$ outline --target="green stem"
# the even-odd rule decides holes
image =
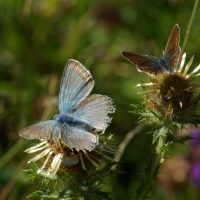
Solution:
[[[166,151],[166,139],[169,132],[167,126],[164,126],[161,128],[156,132],[155,132],[157,139],[156,138],[156,143],[154,147],[155,149],[152,155],[152,159],[150,161],[150,166],[149,168],[151,169],[149,173],[147,171],[147,178],[144,182],[143,180],[142,183],[140,186],[140,191],[139,189],[140,194],[138,194],[137,200],[144,200],[148,195],[152,189],[153,187],[154,182],[156,178],[159,167],[161,163],[164,159],[164,155]],[[154,139],[153,140],[154,142]]]
[[[160,157],[157,153],[156,156],[156,157],[151,170],[149,175],[143,186],[143,189],[141,194],[139,194],[139,196],[135,199],[140,200],[145,200],[143,199],[147,198],[147,196],[151,190],[155,179],[157,174],[158,169],[160,165]]]
[[[194,20],[194,17],[196,13],[199,1],[200,0],[195,0],[194,6],[192,12],[188,25],[184,39],[182,47],[182,53],[184,53],[185,47],[188,40],[189,34],[190,33],[192,24]]]

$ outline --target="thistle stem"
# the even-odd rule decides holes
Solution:
[[[158,137],[154,147],[154,151],[152,154],[152,159],[150,160],[149,169],[150,169],[147,173],[147,177],[140,185],[140,187],[143,188],[138,190],[143,192],[139,193],[138,192],[137,200],[142,200],[147,198],[153,187],[160,165],[163,161],[164,159],[164,155],[166,151],[166,141],[167,135],[169,131],[166,127],[166,126],[161,127],[158,132],[155,133],[160,136]],[[154,139],[153,140],[154,142]]]
[[[145,126],[145,124],[140,124],[138,125],[133,129],[129,132],[127,133],[124,139],[119,146],[118,151],[117,149],[117,154],[115,156],[114,160],[115,162],[119,162],[126,148],[131,141],[132,141],[133,137],[137,135]]]
[[[149,193],[150,193],[154,183],[160,164],[161,156],[162,155],[156,154],[155,158],[153,159],[155,159],[152,166],[151,166],[151,170],[147,178],[142,184],[143,190],[142,188],[142,193],[139,194],[136,199],[138,200],[142,200],[146,199]],[[151,165],[151,163],[149,164]]]

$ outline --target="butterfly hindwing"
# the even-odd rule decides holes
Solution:
[[[94,82],[92,77],[89,71],[79,62],[75,60],[70,59],[67,63],[64,70],[61,83],[59,99],[59,111],[62,112],[68,112],[72,109],[88,96],[93,88],[94,84]]]
[[[84,150],[90,151],[94,149],[98,144],[99,141],[98,136],[99,135],[93,134],[91,133],[83,129],[83,128],[70,125],[66,125],[63,130],[62,133],[62,138],[64,142],[69,148],[74,149],[77,151],[81,151],[79,150],[86,151]]]

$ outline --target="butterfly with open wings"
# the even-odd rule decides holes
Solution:
[[[104,132],[111,120],[110,114],[115,112],[113,101],[110,97],[103,95],[89,95],[92,90],[94,85],[94,81],[89,71],[79,62],[75,60],[71,59],[66,64],[62,78],[60,89],[59,100],[59,114],[55,115],[53,119],[46,121],[41,122],[28,127],[23,129],[19,134],[21,136],[28,139],[43,139],[53,141],[57,141],[61,139],[70,149],[74,149],[77,151],[91,151],[98,145],[99,141],[98,132]]]
[[[123,56],[132,63],[136,64],[137,66],[138,71],[141,71],[146,73],[150,75],[156,75],[162,73],[170,73],[175,71],[175,68],[179,58],[181,50],[180,49],[179,43],[180,31],[178,24],[176,24],[173,28],[170,35],[164,50],[163,53],[163,57],[159,58],[153,56],[145,55],[124,51],[122,53]]]

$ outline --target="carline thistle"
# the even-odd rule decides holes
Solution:
[[[114,151],[114,146],[106,144],[105,149],[102,146],[104,142],[99,138],[99,133],[103,133],[111,121],[111,116],[108,115],[115,112],[113,101],[110,97],[98,94],[90,95],[91,92],[94,86],[94,81],[89,71],[78,61],[71,59],[66,63],[61,82],[59,98],[59,114],[55,115],[53,119],[46,121],[40,122],[26,128],[19,132],[19,136],[29,139],[38,139],[42,141],[41,143],[27,150],[28,153],[32,153],[41,152],[29,162],[33,162],[38,160],[45,156],[46,158],[44,165],[37,171],[43,175],[45,174],[50,177],[56,175],[60,165],[64,163],[68,166],[75,165],[80,161],[83,169],[86,169],[82,155],[83,155],[91,162],[96,164],[94,157],[91,153],[95,151],[102,155],[104,155],[103,151],[112,152]],[[49,167],[46,165],[50,162],[50,158],[52,161]],[[44,170],[47,166],[48,170],[44,171]]]

